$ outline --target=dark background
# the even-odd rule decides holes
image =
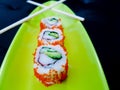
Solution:
[[[119,11],[120,5],[119,7],[120,3],[118,1],[114,0],[110,1],[111,0],[68,0],[65,2],[63,2],[67,5],[73,10],[76,14],[85,18],[85,20],[86,21],[82,22],[87,31],[90,38],[95,48],[99,58],[105,74],[110,90],[120,90],[119,83],[119,68],[120,62],[119,64],[120,57],[119,59],[120,43],[120,39],[119,35],[120,31],[119,24],[120,19],[119,15],[120,9]],[[26,0],[0,0],[0,29],[1,29],[15,22],[28,15],[36,6],[31,5],[26,3]],[[12,40],[18,29],[20,25],[16,27],[4,33],[5,34],[0,35],[0,64],[1,64]],[[42,3],[49,0],[33,0]]]

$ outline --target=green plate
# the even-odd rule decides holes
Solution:
[[[61,14],[48,10],[43,13],[24,23],[22,25],[15,36],[10,46],[2,64],[0,72],[0,90],[74,90],[109,90],[109,88],[102,68],[97,55],[89,37],[86,31],[81,23],[77,20],[73,19]],[[67,50],[68,54],[68,60],[69,66],[68,75],[67,79],[60,84],[56,84],[49,87],[46,87],[38,81],[34,75],[33,68],[33,54],[37,45],[37,38],[40,31],[40,20],[43,18],[48,17],[50,16],[56,16],[60,18],[61,18],[63,27],[64,27],[65,41],[65,46]],[[66,5],[62,4],[61,4],[56,7],[55,8],[74,14]],[[45,5],[50,5],[54,3],[56,3],[52,1],[45,3]],[[42,8],[37,7],[32,13],[33,13],[41,9]]]

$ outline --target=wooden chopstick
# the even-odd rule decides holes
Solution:
[[[82,21],[86,20],[82,17],[78,16],[65,12],[54,8],[50,9],[56,12],[60,13],[73,18],[78,20]],[[49,7],[42,4],[35,2],[31,0],[28,0],[27,2],[34,5],[39,6],[43,8]]]
[[[0,30],[0,34],[1,34],[13,28],[18,25],[23,24],[21,23],[25,22],[38,15],[41,13],[43,13],[43,12],[52,8],[61,3],[65,1],[66,0],[61,0],[57,2],[56,3],[49,6],[37,12],[26,17],[8,26]]]

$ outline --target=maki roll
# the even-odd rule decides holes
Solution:
[[[60,29],[54,28],[56,29],[43,29],[39,35],[38,40],[38,46],[43,45],[55,45],[59,44],[59,45],[63,46],[64,42],[64,36]]]
[[[68,66],[68,61],[66,55],[67,54],[65,50],[59,45],[51,46],[53,45],[42,45],[40,46],[36,49],[36,51],[34,57],[34,73],[37,78],[46,86],[50,86],[51,85],[60,83],[64,80],[65,80],[67,76]]]
[[[49,86],[55,84],[61,83],[62,81],[66,79],[68,70],[68,65],[67,54],[66,50],[64,46],[64,38],[63,29],[61,23],[61,19],[56,17],[49,17],[41,20],[40,25],[41,30],[38,37],[38,46],[36,50],[35,49],[34,58],[34,74],[37,79],[42,82],[45,86]]]
[[[59,28],[61,30],[63,30],[61,22],[61,19],[57,17],[47,17],[49,18],[45,18],[41,20],[40,24],[41,30],[42,30],[46,28],[52,29],[57,28]]]

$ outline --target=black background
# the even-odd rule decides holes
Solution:
[[[67,5],[73,10],[76,14],[85,18],[85,20],[86,21],[82,22],[88,33],[95,48],[99,58],[105,74],[110,90],[118,90],[120,89],[119,84],[119,64],[120,66],[119,62],[120,58],[119,59],[120,43],[120,39],[119,35],[120,31],[119,24],[120,19],[119,15],[120,9],[119,11],[120,5],[119,7],[120,3],[118,1],[114,0],[110,1],[111,0],[68,0],[65,2],[63,2]],[[28,4],[25,1],[27,0],[0,0],[0,29],[5,28],[3,27],[7,26],[28,15],[36,6],[35,6]],[[4,34],[0,35],[0,64],[1,64],[4,57],[10,44],[20,25],[14,28],[9,31],[5,32]],[[49,0],[33,0],[42,3]]]

